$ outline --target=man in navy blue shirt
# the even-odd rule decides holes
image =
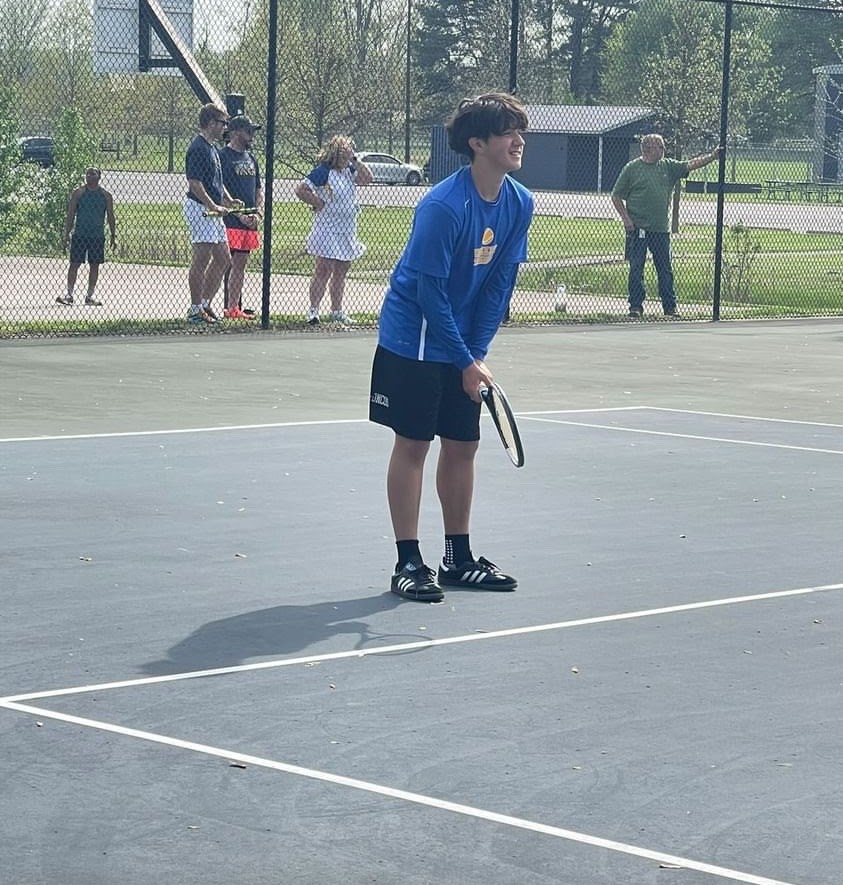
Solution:
[[[263,194],[258,161],[252,150],[254,136],[260,125],[253,123],[246,115],[238,115],[231,118],[228,125],[229,143],[219,151],[222,167],[223,184],[228,192],[247,206],[257,209],[257,214],[245,215],[232,211],[225,216],[224,221],[231,257],[231,264],[224,276],[225,307],[224,316],[230,319],[253,319],[253,312],[248,313],[242,309],[242,293],[246,267],[251,252],[259,248],[258,222],[262,216]]]
[[[199,131],[190,144],[185,159],[185,171],[189,187],[182,207],[190,232],[192,247],[192,257],[189,275],[191,303],[187,319],[191,325],[215,323],[217,318],[211,307],[211,301],[219,288],[231,258],[222,216],[231,208],[243,208],[243,201],[233,200],[224,187],[220,159],[216,146],[222,139],[228,120],[227,113],[212,102],[200,108],[198,121]],[[217,217],[208,217],[206,213],[214,213]]]

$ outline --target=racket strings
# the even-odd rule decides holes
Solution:
[[[501,408],[495,402],[495,418],[502,441],[507,449],[514,449],[517,444],[516,434],[510,418],[505,409]]]
[[[506,452],[513,464],[518,467],[523,466],[524,462],[524,454],[519,432],[516,426],[514,417],[503,392],[498,388],[492,387],[485,396],[486,401],[500,438]]]

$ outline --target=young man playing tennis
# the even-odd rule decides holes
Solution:
[[[474,482],[474,462],[479,443],[480,389],[494,378],[483,360],[508,309],[520,262],[526,261],[527,235],[533,212],[533,195],[508,174],[520,168],[528,117],[518,99],[503,93],[487,93],[475,99],[464,100],[446,124],[451,149],[468,157],[471,163],[433,187],[417,206],[408,242],[392,274],[380,315],[378,346],[373,360],[369,419],[392,428],[395,437],[387,474],[387,494],[398,554],[390,590],[404,598],[436,602],[444,597],[442,586],[511,591],[518,583],[486,559],[473,557],[468,537]],[[441,437],[436,482],[444,523],[445,553],[437,574],[425,564],[419,549],[418,528],[424,464],[432,439]]]

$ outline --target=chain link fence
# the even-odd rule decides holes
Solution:
[[[251,146],[262,176],[271,166],[272,182],[257,248],[247,251],[242,297],[246,318],[223,320],[225,282],[211,305],[222,321],[201,332],[374,329],[387,279],[409,233],[414,205],[457,162],[444,141],[442,121],[463,95],[515,85],[531,117],[521,178],[537,196],[528,263],[520,271],[509,322],[532,325],[629,322],[624,231],[609,195],[622,166],[639,154],[639,138],[650,131],[664,134],[669,156],[688,158],[714,148],[726,132],[724,159],[693,172],[674,194],[671,244],[680,314],[686,320],[843,315],[843,66],[833,36],[841,16],[837,3],[744,4],[730,23],[728,1],[628,0],[598,4],[497,0],[484,4],[477,29],[452,4],[423,0],[341,3],[325,0],[286,4],[272,40],[273,0],[213,5],[175,0],[166,11],[150,0],[5,0],[0,21],[0,337],[181,334],[197,331],[188,322],[192,249],[183,207],[186,193],[185,158],[202,104],[210,97],[230,114],[242,112],[261,125]],[[350,263],[340,305],[350,323],[331,321],[331,292],[324,295],[318,326],[308,323],[316,261],[306,248],[314,211],[296,195],[297,186],[314,167],[320,147],[337,133],[349,135],[377,181],[357,190],[359,239],[367,249]],[[95,288],[89,287],[89,267],[65,245],[70,195],[83,184],[87,167],[102,169],[100,184],[113,198],[116,236],[113,246],[104,219],[105,253]],[[645,319],[662,319],[651,262],[647,261]],[[724,39],[732,40],[727,76],[723,75]],[[67,302],[74,264],[80,262],[71,304]]]

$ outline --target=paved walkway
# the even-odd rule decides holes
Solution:
[[[0,257],[0,273],[3,279],[14,280],[16,295],[0,300],[0,322],[57,321],[68,319],[133,320],[184,318],[189,302],[186,267],[108,263],[102,266],[97,294],[104,305],[100,308],[85,307],[83,303],[87,269],[82,267],[77,284],[77,304],[71,307],[56,304],[56,297],[64,293],[67,265],[65,258]],[[625,315],[627,311],[626,299],[607,295],[569,295],[560,302],[552,292],[516,291],[513,301],[514,312],[547,312],[564,303],[566,315]],[[270,284],[270,314],[304,315],[308,302],[309,277],[301,275],[273,275]],[[352,314],[378,314],[387,280],[350,280],[346,286],[345,309]],[[244,288],[244,304],[259,309],[261,301],[261,273],[248,273]],[[222,304],[221,293],[214,304],[219,314]],[[555,266],[563,266],[567,262],[556,262]],[[323,305],[327,309],[327,295]]]
[[[186,267],[109,263],[101,267],[97,296],[103,303],[103,308],[86,308],[83,304],[88,269],[81,267],[76,289],[77,303],[72,308],[57,304],[55,298],[65,292],[67,261],[59,258],[0,257],[0,272],[4,279],[15,280],[15,290],[22,294],[0,301],[0,322],[73,317],[78,318],[170,319],[184,316],[190,303]],[[308,301],[307,292],[309,279],[303,276],[277,275],[271,279],[271,312],[305,312]],[[261,294],[261,273],[249,273],[244,288],[244,303],[259,307]],[[363,301],[373,300],[369,310],[374,309],[375,300],[374,289],[381,291],[382,287],[356,283],[353,288],[366,287],[351,309],[361,310]],[[222,308],[222,294],[217,296],[215,307]]]

